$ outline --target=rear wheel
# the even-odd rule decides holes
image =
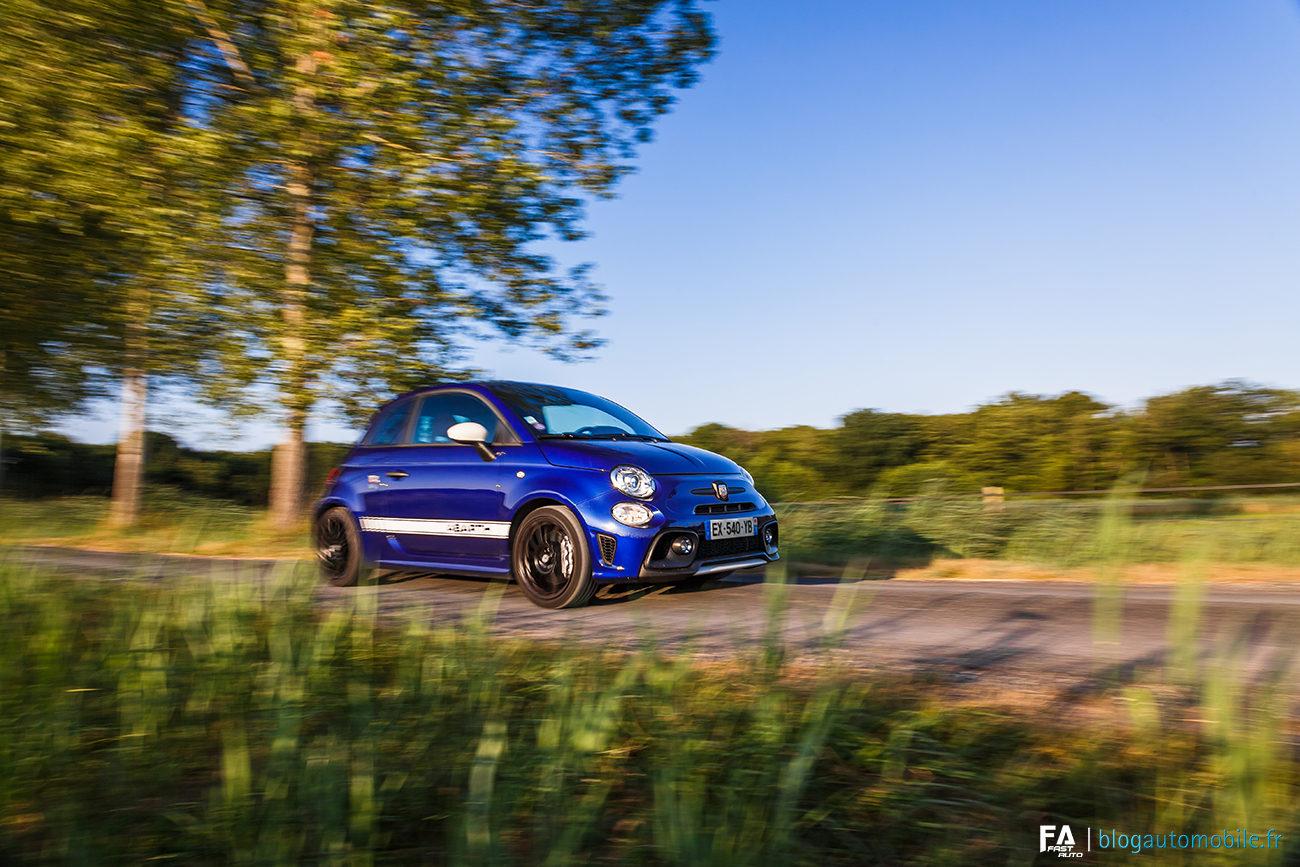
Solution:
[[[334,586],[351,586],[356,584],[363,571],[361,536],[355,521],[346,508],[334,507],[322,513],[317,520],[314,529],[314,542],[320,574],[323,580]]]
[[[554,609],[578,607],[586,604],[595,592],[596,584],[592,576],[591,558],[582,525],[569,509],[559,506],[544,506],[527,515],[516,531],[511,550],[511,572],[526,596],[539,606]]]

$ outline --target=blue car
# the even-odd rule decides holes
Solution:
[[[547,609],[585,605],[601,583],[690,582],[778,560],[778,529],[774,511],[756,491],[752,477],[735,462],[711,452],[673,442],[635,414],[604,398],[570,388],[528,383],[495,381],[434,386],[401,396],[380,409],[363,439],[329,476],[313,511],[315,544],[323,577],[336,586],[352,585],[371,569],[424,570],[463,575],[513,577],[530,600]]]

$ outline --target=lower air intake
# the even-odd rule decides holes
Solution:
[[[617,540],[615,537],[603,534],[597,534],[597,538],[600,551],[600,560],[603,565],[608,567],[613,565],[614,560],[617,548]]]
[[[764,550],[762,541],[759,536],[743,537],[701,541],[699,549],[698,560],[707,560],[712,558],[741,555],[751,553],[760,553]]]

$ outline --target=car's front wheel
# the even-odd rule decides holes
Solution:
[[[363,571],[362,548],[360,533],[356,523],[349,511],[341,506],[325,510],[318,518],[314,528],[314,541],[321,578],[334,586],[351,586],[356,584]]]
[[[546,506],[537,509],[526,516],[517,529],[511,549],[511,571],[522,591],[537,605],[553,609],[580,607],[589,601],[596,589],[589,550],[581,524],[569,509],[559,506]]]

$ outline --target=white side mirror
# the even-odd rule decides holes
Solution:
[[[464,422],[455,424],[449,427],[446,434],[448,438],[455,442],[463,444],[486,443],[488,436],[486,428],[481,424],[474,422]]]
[[[486,462],[490,462],[496,459],[496,453],[487,445],[488,433],[484,426],[475,422],[464,422],[451,425],[447,431],[447,437],[456,443],[472,445],[481,458]]]

